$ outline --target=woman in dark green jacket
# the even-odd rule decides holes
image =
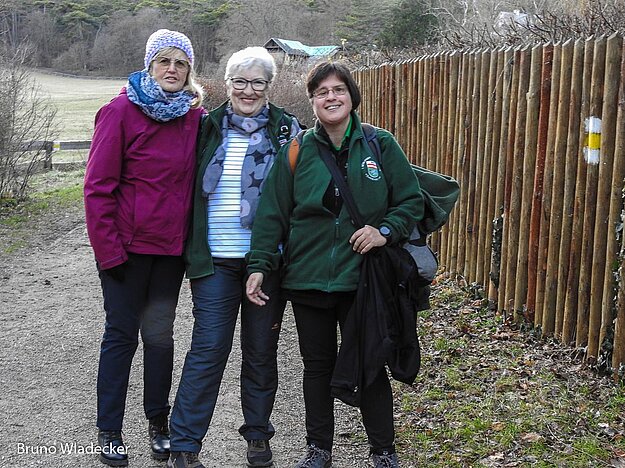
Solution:
[[[285,303],[278,295],[262,310],[245,298],[246,265],[245,256],[249,249],[252,226],[260,193],[279,148],[301,129],[297,120],[268,101],[268,92],[276,71],[274,59],[263,47],[249,47],[233,54],[226,65],[226,86],[229,100],[202,120],[198,146],[198,168],[194,194],[192,223],[185,253],[186,272],[191,284],[193,303],[194,325],[191,348],[187,354],[171,418],[171,454],[168,466],[173,468],[202,467],[197,455],[200,451],[213,414],[224,370],[232,345],[239,309],[241,313],[241,400],[244,422],[239,431],[248,443],[247,456],[248,467],[272,466],[272,453],[269,442],[275,431],[270,419],[278,383],[277,366],[277,345]],[[269,287],[278,291],[279,276],[274,274]]]
[[[403,151],[391,134],[381,128],[377,132],[382,161],[377,161],[364,137],[356,110],[360,101],[359,90],[347,67],[337,62],[324,62],[312,69],[308,77],[307,89],[318,124],[304,134],[295,167],[292,171],[288,158],[288,145],[281,150],[266,183],[253,229],[251,250],[248,259],[247,295],[250,301],[262,305],[271,299],[264,282],[283,263],[283,297],[292,301],[304,365],[304,397],[306,410],[307,452],[298,464],[299,468],[330,467],[334,428],[333,407],[330,384],[338,349],[336,330],[337,323],[343,327],[357,288],[363,255],[374,248],[406,240],[416,222],[423,214],[423,198],[416,178]],[[375,467],[398,466],[394,445],[392,394],[386,370],[382,370],[372,384],[362,390],[361,409]],[[331,152],[351,191],[365,223],[362,229],[355,229],[329,171],[318,153],[323,146]]]

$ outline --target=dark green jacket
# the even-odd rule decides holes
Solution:
[[[267,178],[260,201],[252,233],[251,251],[248,255],[248,271],[267,273],[280,267],[281,254],[278,246],[284,242],[284,268],[283,288],[298,290],[317,290],[331,292],[356,290],[358,281],[362,256],[352,250],[349,239],[355,231],[344,205],[337,219],[323,204],[322,199],[331,179],[330,173],[319,155],[315,144],[327,145],[326,140],[319,136],[314,129],[309,129],[303,137],[295,169],[292,174],[288,160],[288,144],[281,149]],[[406,239],[416,223],[423,215],[423,199],[419,184],[404,153],[391,133],[378,128],[378,137],[384,161],[382,172],[364,138],[358,115],[352,112],[353,129],[349,144],[347,180],[365,224],[377,227],[383,224],[389,226],[392,233],[391,244]]]
[[[193,198],[193,207],[192,222],[183,257],[186,265],[186,274],[189,279],[205,277],[214,273],[213,262],[208,242],[207,207],[207,198],[202,195],[202,182],[205,170],[223,139],[221,128],[228,101],[219,107],[213,110],[202,119],[197,149],[197,170]],[[270,136],[276,149],[280,148],[278,136],[284,133],[284,129],[280,128],[286,123],[290,125],[293,119],[282,108],[269,104],[270,108],[268,125]]]

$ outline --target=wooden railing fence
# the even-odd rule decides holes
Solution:
[[[362,93],[361,119],[391,130],[414,163],[454,176],[461,185],[461,196],[448,224],[430,239],[447,274],[460,276],[483,287],[498,310],[518,320],[529,320],[545,336],[555,336],[564,343],[585,349],[588,361],[611,370],[622,379],[625,372],[625,249],[622,218],[625,169],[625,57],[622,36],[616,35],[541,46],[442,53],[354,72]]]
[[[52,169],[52,161],[53,153],[57,151],[68,151],[89,149],[91,145],[91,140],[71,140],[69,141],[30,141],[23,144],[20,149],[22,151],[45,151],[45,156],[43,162],[43,169]]]

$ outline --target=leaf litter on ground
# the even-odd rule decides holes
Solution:
[[[551,338],[542,338],[498,314],[479,293],[479,288],[439,277],[432,287],[432,309],[420,313],[418,326],[422,352],[422,368],[415,384],[408,386],[394,382],[398,447],[403,467],[625,467],[625,388],[609,376],[598,374],[582,360],[583,351],[563,345]]]

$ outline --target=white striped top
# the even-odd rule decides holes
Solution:
[[[241,227],[240,220],[241,198],[241,177],[242,167],[249,143],[249,136],[243,135],[236,131],[229,129],[227,136],[228,141],[222,174],[214,192],[209,195],[208,202],[208,240],[212,256],[218,258],[243,258],[250,248],[251,230]]]

